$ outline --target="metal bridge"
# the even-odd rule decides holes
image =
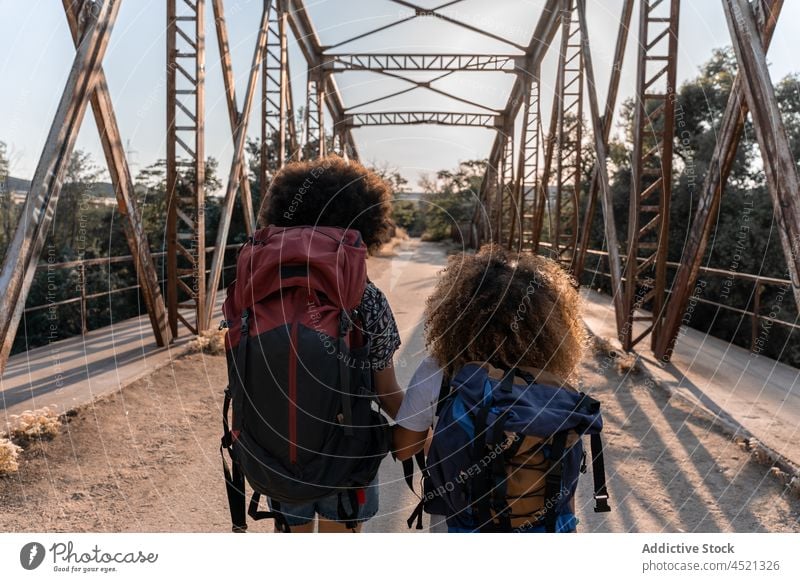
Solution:
[[[351,130],[370,125],[430,124],[485,128],[495,133],[468,238],[474,247],[489,240],[523,252],[548,252],[579,279],[587,260],[590,228],[595,216],[602,214],[617,336],[627,350],[646,340],[658,359],[668,361],[701,269],[704,255],[748,112],[752,119],[796,302],[800,303],[800,204],[797,173],[767,67],[766,53],[784,2],[780,0],[721,0],[739,67],[680,263],[667,264],[675,118],[676,69],[680,0],[623,0],[606,101],[599,102],[585,0],[546,0],[525,46],[456,18],[444,10],[464,0],[444,1],[433,10],[406,0],[388,0],[408,12],[395,22],[327,46],[321,44],[303,0],[264,0],[245,93],[237,97],[223,0],[167,0],[166,48],[168,239],[165,281],[160,281],[133,194],[133,183],[102,62],[122,0],[62,0],[76,49],[71,70],[16,230],[0,271],[0,371],[8,359],[54,214],[67,165],[88,107],[97,125],[143,299],[157,346],[169,345],[184,329],[195,335],[212,325],[235,202],[240,201],[249,235],[256,225],[245,151],[252,109],[260,106],[260,184],[266,184],[270,159],[281,165],[302,157],[326,155],[326,146],[353,160],[360,156]],[[206,247],[204,236],[206,18],[214,21],[234,148],[214,247]],[[352,54],[345,51],[348,44],[417,18],[432,17],[505,44],[504,54]],[[635,68],[634,154],[626,241],[620,240],[614,219],[606,160],[622,69]],[[496,109],[436,87],[436,81],[455,71],[502,72],[515,78],[504,108]],[[411,87],[359,104],[345,104],[336,83],[337,74],[356,69],[410,82]],[[420,87],[448,97],[454,105],[485,112],[363,110]],[[307,72],[303,125],[296,124],[287,45],[290,34],[299,45]],[[591,142],[597,159],[588,191],[581,181],[581,144]],[[545,87],[554,87],[549,124],[544,128],[540,97]],[[541,64],[550,51],[557,55],[556,79],[542,79]],[[623,63],[629,31],[638,36],[635,62]],[[404,75],[419,71],[442,73],[432,80],[418,81]],[[670,286],[667,276],[668,266],[676,271]],[[549,240],[543,238],[547,219]]]

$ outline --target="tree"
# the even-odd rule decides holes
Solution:
[[[14,204],[8,184],[9,168],[9,163],[7,155],[7,147],[5,143],[0,140],[0,259],[5,256],[5,251],[13,234],[13,230],[16,223],[16,216],[17,212]]]
[[[380,177],[389,187],[395,197],[399,193],[409,192],[408,181],[401,173],[397,167],[392,166],[387,162],[378,163],[373,161],[368,165],[369,169]]]
[[[485,172],[487,164],[486,160],[471,160],[460,163],[455,170],[440,170],[435,177],[423,176],[419,182],[424,194],[421,203],[424,216],[424,230],[423,237],[428,240],[441,240],[451,235],[453,228],[465,229],[472,218],[477,204],[480,188]]]
[[[83,257],[87,250],[95,254],[99,251],[97,247],[101,234],[92,231],[97,219],[108,213],[108,208],[97,209],[92,202],[95,187],[103,172],[94,163],[90,154],[78,149],[73,152],[67,165],[66,174],[57,205],[53,233],[53,242],[66,253],[73,254],[79,258]]]

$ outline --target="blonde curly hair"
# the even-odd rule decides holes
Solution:
[[[566,380],[571,377],[582,356],[585,332],[580,313],[580,298],[571,278],[556,262],[534,254],[513,254],[496,245],[485,245],[474,255],[463,254],[451,256],[432,295],[428,298],[426,307],[425,342],[430,353],[450,375],[468,361],[482,361],[503,369],[520,366],[539,368]]]

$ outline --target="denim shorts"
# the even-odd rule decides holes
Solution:
[[[312,521],[316,515],[331,521],[343,523],[339,516],[339,493],[334,493],[322,499],[310,503],[298,504],[280,503],[280,512],[284,515],[289,526],[298,526],[306,524]],[[359,506],[357,516],[353,521],[357,523],[364,523],[376,515],[379,505],[378,481],[377,476],[364,490],[363,501]],[[345,492],[340,496],[345,512],[349,513],[353,512],[349,495]],[[271,510],[273,507],[272,502],[268,499]]]

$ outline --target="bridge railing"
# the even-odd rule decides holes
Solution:
[[[132,255],[122,255],[120,256],[105,257],[59,262],[40,262],[36,268],[37,273],[44,271],[51,272],[57,270],[76,269],[78,273],[78,284],[76,288],[77,295],[64,299],[26,306],[23,313],[27,315],[48,309],[53,309],[64,306],[78,304],[80,311],[80,332],[83,336],[89,331],[88,324],[89,302],[104,297],[110,298],[115,295],[136,290],[142,286],[138,283],[110,289],[98,292],[87,292],[86,275],[87,268],[129,264],[133,266],[134,259]],[[222,282],[225,283],[224,273],[235,268],[235,262],[224,265]],[[154,260],[161,260],[166,256],[166,252],[150,253]],[[166,277],[157,279],[163,293],[164,293],[166,281]],[[225,247],[226,251],[240,248],[240,244],[230,244]],[[213,253],[215,247],[205,247],[206,254]],[[190,279],[192,275],[186,274],[178,277],[182,279]],[[132,277],[136,278],[135,272],[132,268]]]
[[[781,279],[701,266],[698,272],[710,278],[722,278],[748,282],[754,285],[752,304],[752,309],[738,307],[700,296],[697,292],[693,293],[690,303],[701,303],[744,316],[749,317],[751,325],[751,333],[750,348],[755,349],[758,344],[762,320],[770,324],[777,324],[791,330],[800,329],[800,325],[792,321],[785,320],[762,313],[761,296],[765,288],[772,287],[779,287],[785,289],[791,289],[792,282],[788,279]],[[587,249],[587,255],[599,257],[596,268],[590,268],[588,261],[583,271],[610,279],[609,273],[600,269],[600,263],[607,264],[608,252],[594,249]],[[676,270],[679,266],[679,262],[667,261],[667,267]],[[549,243],[539,243],[545,247],[549,247]],[[669,294],[672,291],[668,288],[664,290]],[[791,303],[790,299],[786,302]]]

